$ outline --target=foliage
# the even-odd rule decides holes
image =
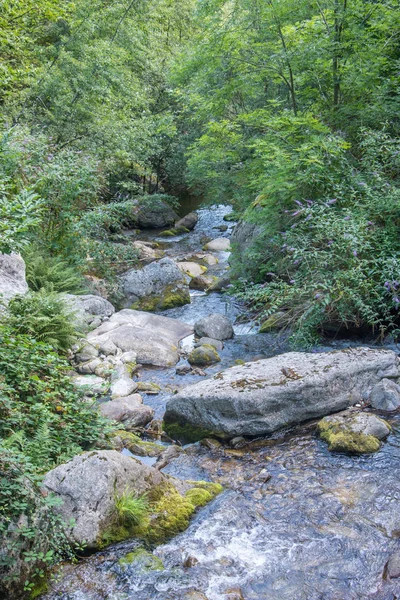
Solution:
[[[85,289],[85,284],[81,273],[75,265],[71,265],[66,261],[57,256],[46,254],[36,246],[31,245],[22,253],[26,264],[26,279],[30,289],[36,292],[40,291],[41,289],[52,290],[59,293],[61,292],[75,294],[82,293]]]
[[[74,557],[64,532],[65,525],[59,515],[53,511],[54,507],[60,504],[60,500],[51,495],[44,496],[40,490],[40,478],[25,455],[20,452],[0,447],[0,543],[2,551],[0,555],[0,572],[1,576],[0,591],[6,598],[9,588],[30,590],[33,586],[32,579],[37,580],[44,577],[47,569],[62,559]],[[32,572],[30,567],[33,562],[36,566]]]
[[[8,194],[4,184],[0,189],[0,252],[5,253],[10,253],[14,251],[18,251],[28,243],[30,231],[40,223],[40,217],[41,201],[38,195],[32,191],[26,189],[15,195]]]
[[[15,331],[3,323],[0,327],[0,336],[2,351],[0,358],[0,437],[7,447],[22,450],[28,455],[31,463],[41,472],[69,458],[83,449],[87,449],[103,434],[111,429],[105,420],[100,417],[94,407],[76,391],[70,378],[67,374],[70,367],[67,361],[57,355],[52,347],[29,336]]]
[[[65,352],[71,347],[76,340],[78,334],[74,324],[74,314],[69,310],[63,297],[57,293],[48,289],[43,289],[38,292],[31,292],[23,296],[16,296],[9,302],[7,315],[5,321],[16,334],[25,334],[38,341],[51,345],[58,351]]]

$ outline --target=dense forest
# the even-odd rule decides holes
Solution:
[[[243,233],[232,245],[230,293],[244,303],[251,319],[289,329],[292,348],[311,349],[323,335],[356,333],[382,340],[398,336],[400,300],[400,9],[394,0],[77,0],[1,0],[0,11],[0,253],[20,253],[25,262],[29,293],[11,300],[0,321],[0,536],[0,571],[9,583],[22,580],[26,595],[33,590],[49,566],[75,553],[63,534],[61,520],[52,510],[55,499],[41,495],[38,487],[45,471],[85,450],[112,431],[113,426],[84,402],[68,377],[68,351],[80,336],[62,294],[100,293],[118,307],[121,302],[118,275],[139,263],[138,249],[126,242],[120,232],[136,226],[135,211],[163,202],[177,211],[182,195],[198,196],[205,205],[230,205]],[[23,512],[27,516],[17,535],[9,530]]]

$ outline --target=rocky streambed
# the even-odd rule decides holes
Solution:
[[[313,392],[317,404],[332,398],[336,412],[352,404],[357,415],[370,401],[373,388],[377,399],[390,398],[391,386],[398,377],[398,361],[391,347],[380,362],[378,350],[348,350],[343,364],[337,366],[338,377],[331,377],[330,396],[321,392],[317,373],[302,371],[301,357],[282,360],[266,379],[273,382],[275,374],[299,398],[292,424],[303,414],[304,425],[287,428],[277,412],[277,428],[258,430],[234,429],[224,442],[211,434],[222,413],[217,414],[219,391],[210,388],[221,385],[220,373],[228,368],[228,378],[244,384],[236,388],[236,400],[223,419],[237,418],[260,392],[264,359],[289,351],[284,335],[256,334],[257,328],[243,321],[241,306],[218,291],[207,293],[190,287],[191,304],[158,311],[158,315],[175,320],[168,333],[151,314],[146,322],[130,313],[109,315],[91,339],[114,331],[114,327],[137,328],[137,339],[142,341],[146,330],[149,343],[133,372],[129,365],[131,347],[120,345],[112,356],[119,357],[119,377],[110,383],[111,389],[119,380],[131,387],[126,396],[141,394],[139,414],[147,413],[142,426],[152,418],[162,419],[167,408],[181,419],[191,402],[199,414],[206,395],[208,439],[183,446],[183,450],[174,452],[165,438],[152,440],[170,451],[165,461],[150,451],[139,457],[133,446],[121,449],[124,456],[134,455],[146,465],[158,463],[159,478],[170,476],[169,481],[211,481],[221,483],[224,491],[195,512],[187,529],[167,542],[145,544],[134,538],[105,548],[75,565],[65,565],[43,598],[47,600],[221,600],[337,600],[367,598],[379,600],[395,599],[400,593],[400,510],[400,419],[395,412],[367,411],[389,423],[374,449],[378,452],[366,454],[332,453],[316,431],[316,421],[308,420],[327,413],[313,411]],[[227,277],[227,246],[220,242],[216,249],[203,248],[210,238],[228,239],[232,226],[224,221],[225,206],[198,210],[199,219],[193,231],[162,237],[158,231],[142,236],[145,244],[159,244],[166,258],[178,263],[203,263],[204,253],[219,260],[208,266],[207,275],[219,279]],[[193,326],[212,313],[220,313],[233,323],[235,336],[223,340],[217,350],[220,360],[205,367],[188,366],[187,356],[194,348]],[[114,388],[104,393],[105,404],[114,406],[119,397]],[[316,349],[321,351],[348,348],[357,344],[342,343]],[[96,360],[105,361],[107,347],[81,364]],[[254,370],[256,364],[261,371],[246,378],[240,369]],[[200,385],[199,392],[185,392],[188,384]],[[262,422],[262,415],[254,416],[255,404],[251,424]],[[327,360],[322,369],[325,378],[331,369]],[[370,436],[371,430],[364,425],[360,435]],[[107,335],[101,340],[108,344],[111,336]],[[355,391],[350,402],[348,389]],[[123,486],[123,474],[117,484]]]

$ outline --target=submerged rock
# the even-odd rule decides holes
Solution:
[[[186,387],[168,401],[164,419],[166,432],[174,439],[196,440],[214,435],[225,438],[230,438],[240,435],[258,436],[271,433],[281,428],[339,411],[368,398],[371,388],[382,379],[388,377],[395,378],[399,377],[399,362],[395,353],[388,350],[357,348],[318,354],[293,352],[227,369],[209,379]]]
[[[88,341],[96,347],[103,348],[111,343],[122,352],[135,351],[137,364],[148,364],[163,367],[173,366],[179,361],[178,347],[179,341],[193,333],[193,327],[175,319],[140,311],[125,309],[113,315],[108,322],[104,323],[98,328],[88,334]]]
[[[174,261],[169,258],[164,258],[160,260],[150,263],[140,270],[133,269],[128,271],[121,276],[122,290],[125,297],[124,303],[125,307],[149,311],[162,310],[190,303],[190,298],[187,280],[185,276],[178,267]]]
[[[231,323],[227,317],[218,313],[214,313],[196,322],[194,326],[195,332],[199,337],[205,337],[217,340],[224,340],[232,338],[234,335],[234,331]]]
[[[355,453],[353,454],[373,453],[380,449],[380,441],[388,436],[391,430],[389,425],[385,421],[370,413],[355,412],[350,410],[334,415],[326,417],[319,422],[317,427],[321,438],[327,442],[329,451]]]

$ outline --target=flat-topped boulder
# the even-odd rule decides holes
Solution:
[[[214,377],[186,387],[168,401],[165,417],[165,429],[171,437],[191,441],[215,435],[224,438],[230,438],[241,435],[254,436],[269,434],[279,429],[340,411],[361,401],[368,401],[372,388],[384,378],[395,380],[399,377],[399,360],[394,352],[387,350],[357,348],[324,353],[306,353],[292,352],[231,368],[214,375]]]
[[[179,361],[178,347],[179,341],[193,333],[193,327],[178,320],[145,312],[125,309],[111,316],[109,320],[88,334],[87,339],[94,347],[105,348],[109,346],[114,346],[122,352],[134,351],[136,355],[136,363],[141,364],[146,364],[163,367],[173,366]]]

